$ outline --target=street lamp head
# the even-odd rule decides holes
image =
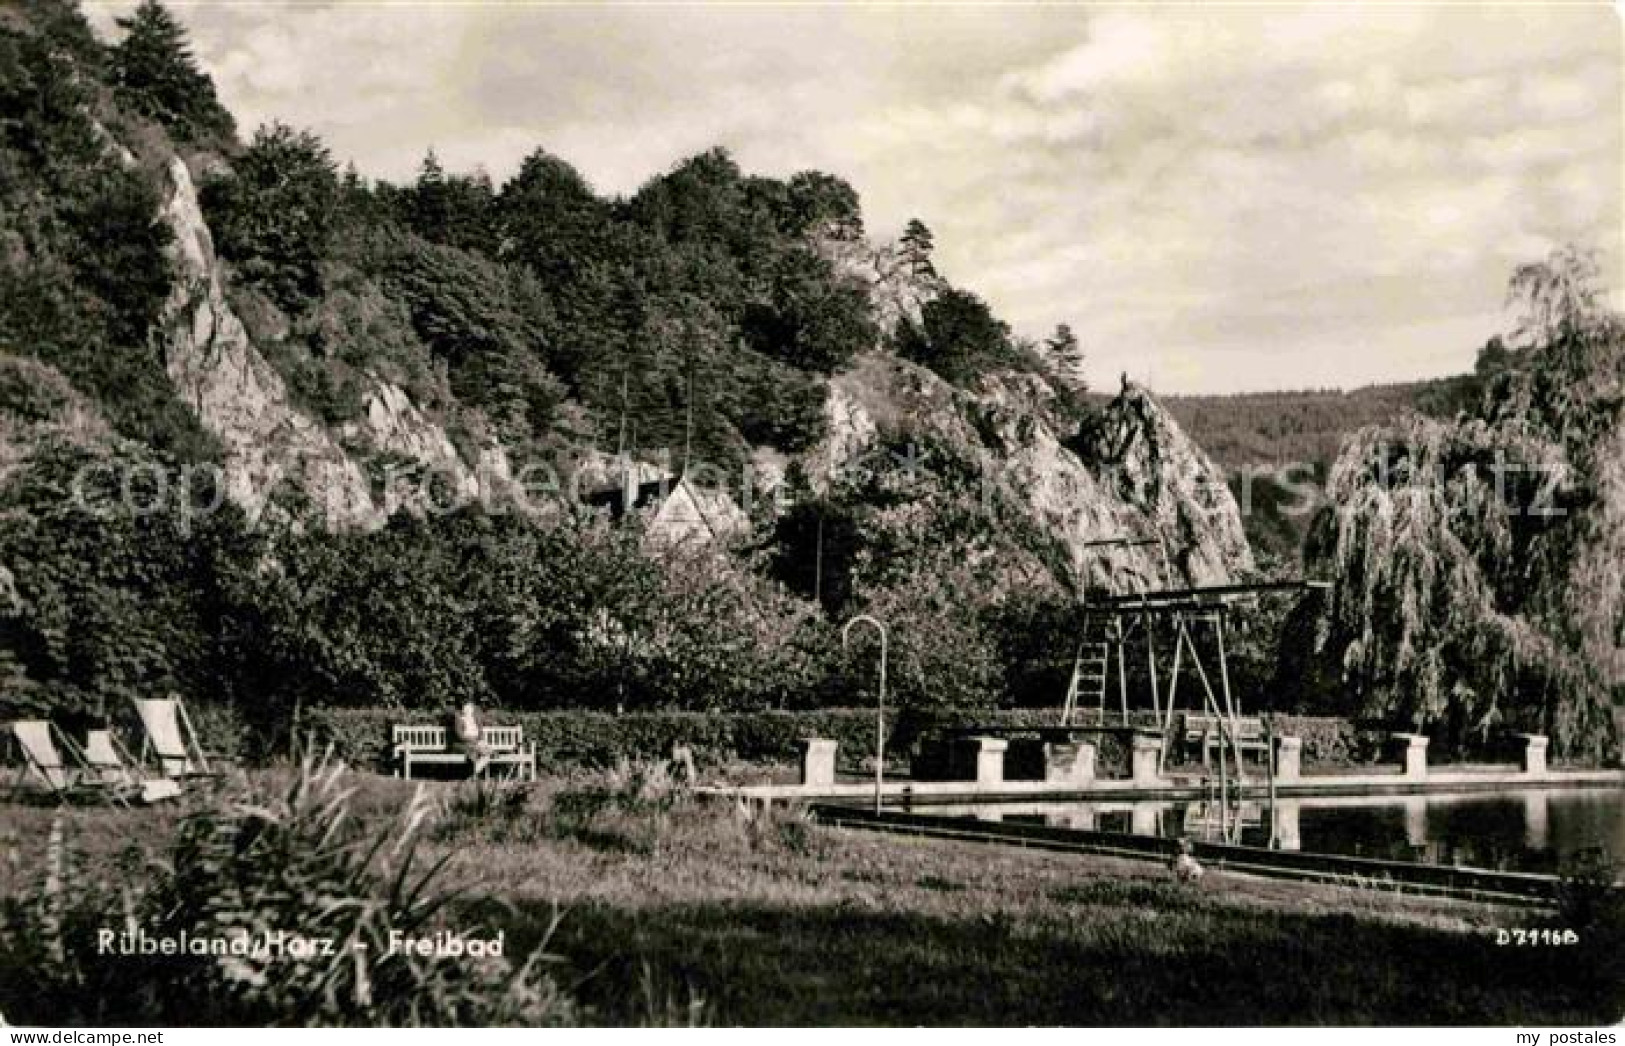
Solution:
[[[843,650],[848,642],[851,629],[859,623],[867,623],[872,625],[880,634],[883,647],[886,643],[887,633],[885,625],[877,619],[867,614],[854,615],[843,627],[842,634]]]

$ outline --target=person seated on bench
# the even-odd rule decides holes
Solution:
[[[466,754],[473,768],[473,776],[478,777],[484,774],[491,757],[491,747],[484,741],[475,703],[468,700],[452,714],[452,722],[449,734],[452,739],[452,747],[460,747]]]

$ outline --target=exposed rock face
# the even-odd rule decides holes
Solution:
[[[942,294],[944,282],[934,274],[915,273],[896,245],[888,244],[875,245],[861,238],[828,237],[817,241],[817,250],[835,265],[837,271],[855,279],[867,288],[881,333],[888,337],[904,317],[915,323],[920,322],[922,306]]]
[[[244,328],[225,300],[218,265],[188,169],[179,158],[171,159],[168,169],[171,188],[162,216],[175,234],[171,248],[177,281],[164,311],[167,371],[178,392],[225,448],[226,493],[255,520],[281,486],[304,495],[329,527],[363,526],[377,519],[365,475],[320,424],[292,407],[283,380],[253,345]]]
[[[398,511],[419,511],[439,505],[480,500],[487,504],[507,491],[515,480],[505,448],[495,442],[485,446],[472,468],[457,449],[444,429],[415,405],[404,389],[389,382],[379,382],[365,401],[362,417],[341,427],[338,433],[345,446],[381,461],[398,462],[403,458],[410,466],[384,465],[380,507],[385,516]],[[438,484],[432,491],[428,483]]]
[[[810,461],[808,471],[830,477],[845,469],[861,468],[882,432],[902,425],[981,462],[984,504],[993,512],[1011,511],[1051,541],[1066,561],[1057,580],[1078,592],[1095,585],[1120,593],[1169,585],[1221,583],[1253,567],[1237,507],[1218,470],[1144,390],[1130,384],[1106,409],[1100,433],[1074,451],[1057,432],[1053,390],[1037,375],[1009,373],[985,377],[975,393],[957,389],[923,368],[890,357],[872,356],[834,380],[826,405],[829,433]],[[1159,544],[1134,547],[1093,547],[1090,543],[1115,538],[1151,539]]]
[[[1062,443],[1050,388],[1037,376],[1009,374],[987,378],[975,393],[957,389],[923,368],[874,354],[832,382],[828,401],[829,437],[808,465],[815,482],[862,461],[884,430],[906,424],[985,464],[984,496],[1017,513],[1062,551],[1061,583],[1077,587],[1100,584],[1116,590],[1228,579],[1252,564],[1234,503],[1211,463],[1143,391],[1129,386],[1107,411],[1102,433],[1079,454]],[[367,399],[363,416],[333,432],[295,406],[281,377],[257,348],[224,296],[220,269],[186,164],[174,158],[169,165],[170,193],[162,215],[175,233],[172,251],[178,279],[165,311],[166,367],[179,393],[224,446],[227,495],[255,519],[283,493],[308,506],[299,514],[335,528],[375,526],[395,510],[422,511],[431,501],[423,478],[431,474],[439,487],[433,498],[488,499],[514,477],[501,446],[486,447],[472,466],[438,425],[397,386],[380,381]],[[896,248],[833,238],[819,247],[842,270],[868,286],[883,333],[905,318],[918,321],[921,307],[943,290],[939,278],[914,272]],[[595,478],[618,482],[624,469],[589,459],[572,479],[590,489]],[[1091,548],[1088,542],[1122,536],[1159,539],[1167,547]]]
[[[255,345],[224,296],[221,272],[187,166],[177,157],[168,164],[170,191],[162,216],[175,233],[171,251],[177,278],[163,317],[167,372],[181,397],[225,447],[226,494],[254,520],[289,494],[305,504],[299,517],[336,529],[377,526],[396,510],[421,511],[430,505],[498,496],[514,480],[507,454],[498,443],[485,446],[472,466],[461,456],[442,426],[423,413],[399,386],[380,381],[368,397],[363,417],[334,433],[292,403],[284,381]],[[370,479],[362,465],[365,460],[381,461],[381,475]]]
[[[1122,391],[1106,410],[1105,422],[1085,449],[1085,456],[1097,463],[1095,471],[1126,505],[1147,517],[1152,532],[1163,540],[1173,561],[1175,583],[1210,584],[1226,582],[1253,566],[1252,554],[1244,534],[1239,509],[1221,471],[1146,390],[1125,381]]]

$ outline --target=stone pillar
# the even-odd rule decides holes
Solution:
[[[1132,738],[1131,759],[1131,777],[1134,785],[1155,786],[1163,783],[1158,766],[1162,747],[1160,738],[1142,734],[1134,734]]]
[[[1057,825],[1077,830],[1092,831],[1097,829],[1096,807],[1091,803],[1082,803],[1072,807],[1056,816]]]
[[[1096,746],[1087,742],[1066,742],[1044,744],[1044,778],[1045,782],[1078,785],[1087,785],[1094,780],[1096,769]]]
[[[1302,739],[1295,736],[1280,736],[1276,739],[1275,764],[1274,775],[1277,783],[1295,783],[1301,778],[1301,757]]]
[[[1282,850],[1297,851],[1301,849],[1300,823],[1300,803],[1297,799],[1276,800],[1272,813],[1274,833],[1277,847]]]
[[[838,741],[828,739],[808,738],[799,742],[801,758],[800,784],[816,786],[834,785],[835,781],[835,764]]]
[[[1393,738],[1400,746],[1404,776],[1413,779],[1425,779],[1428,775],[1427,752],[1429,741],[1427,736],[1418,734],[1396,733]]]
[[[965,737],[954,741],[953,759],[956,780],[964,780],[968,775],[979,786],[994,786],[1004,784],[1004,761],[1009,742],[1005,739],[993,737]]]
[[[1524,745],[1522,753],[1522,769],[1525,774],[1536,775],[1544,775],[1547,771],[1547,753],[1549,742],[1548,736],[1537,734],[1518,734]]]
[[[1138,836],[1159,836],[1159,808],[1161,804],[1146,802],[1136,802],[1131,809],[1131,833]]]

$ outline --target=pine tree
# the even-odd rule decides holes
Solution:
[[[208,146],[227,147],[235,140],[235,122],[228,111],[220,103],[212,81],[196,64],[184,28],[158,0],[144,0],[132,16],[116,20],[127,36],[111,51],[114,84],[124,102],[143,115],[156,120],[181,141]]]
[[[446,241],[449,222],[449,191],[444,169],[432,146],[422,161],[411,199],[412,223],[414,231],[433,242],[442,243]]]
[[[937,273],[931,260],[931,255],[934,248],[933,238],[929,229],[919,219],[911,219],[905,229],[900,242],[903,257],[914,276],[936,277]]]
[[[1087,382],[1084,373],[1084,355],[1077,338],[1068,324],[1062,323],[1057,325],[1054,334],[1044,342],[1045,357],[1056,376],[1077,393],[1087,391]]]
[[[338,169],[325,145],[312,133],[275,123],[258,128],[252,141],[234,163],[231,173],[205,183],[202,202],[219,251],[236,264],[239,277],[262,288],[283,309],[296,313],[322,293],[319,267],[333,235],[334,215],[342,197]]]

